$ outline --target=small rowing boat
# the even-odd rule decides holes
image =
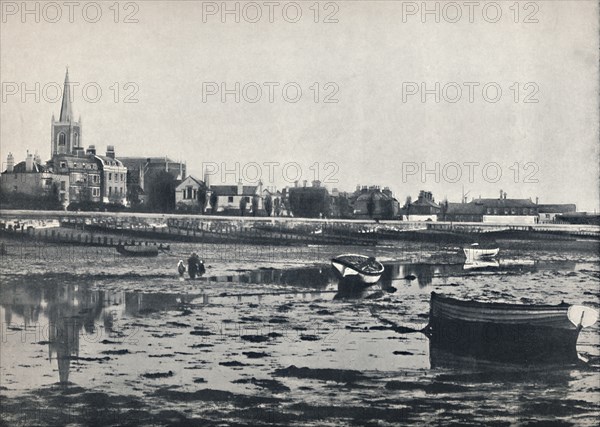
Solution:
[[[581,329],[593,325],[598,318],[598,311],[587,307],[563,303],[556,305],[541,305],[493,303],[460,300],[440,295],[432,291],[430,305],[429,324],[426,329],[426,334],[430,337],[432,345],[458,355],[465,355],[483,359],[510,363],[514,362],[527,363],[577,359],[576,343]]]
[[[169,250],[169,246],[145,245],[117,245],[116,248],[117,252],[123,255],[133,257],[153,257],[158,256],[159,250]]]
[[[472,262],[472,261],[489,259],[495,257],[499,252],[499,248],[495,247],[496,248],[483,248],[477,243],[473,243],[471,246],[463,248],[464,253],[468,262]]]
[[[332,266],[337,275],[342,279],[351,278],[356,279],[365,284],[374,284],[379,280],[384,270],[384,266],[373,257],[355,254],[344,254],[336,257],[331,260]]]

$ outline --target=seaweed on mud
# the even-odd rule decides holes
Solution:
[[[108,350],[100,352],[103,354],[110,355],[121,355],[128,354],[130,353],[128,349],[122,349],[118,350]]]
[[[422,390],[429,394],[458,393],[462,393],[472,391],[469,387],[454,384],[438,382],[427,383],[425,384],[421,383],[397,381],[393,380],[386,383],[385,388],[389,390]]]
[[[268,341],[270,337],[265,335],[242,335],[240,338],[243,340],[255,343],[260,343]]]
[[[250,351],[246,352],[242,352],[242,354],[249,358],[253,359],[269,357],[270,355],[269,353],[263,352],[259,352]]]
[[[219,362],[219,365],[223,366],[232,367],[237,367],[248,366],[247,364],[237,361],[226,361],[224,362]]]
[[[237,384],[252,384],[258,387],[267,389],[272,392],[275,393],[287,392],[291,390],[286,386],[280,382],[276,380],[268,379],[257,379],[253,377],[249,379],[240,379],[232,381],[232,383]]]
[[[155,379],[172,377],[175,374],[170,370],[166,372],[146,373],[139,375],[145,378],[151,379]]]
[[[318,369],[313,369],[306,367],[299,368],[294,365],[292,365],[286,368],[276,369],[273,374],[275,376],[292,377],[308,379],[315,379],[325,381],[333,381],[343,383],[349,383],[361,380],[365,377],[360,371],[339,369],[322,368]]]
[[[211,389],[203,389],[192,392],[179,391],[164,387],[153,393],[155,397],[163,398],[167,400],[179,402],[193,402],[197,401],[212,402],[230,402],[239,404],[241,406],[281,402],[281,399],[271,397],[249,396],[237,394],[227,391]]]

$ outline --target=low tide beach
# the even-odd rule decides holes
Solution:
[[[499,258],[500,268],[466,269],[459,248],[405,242],[366,248],[327,246],[280,247],[176,243],[156,258],[126,258],[110,248],[63,246],[6,240],[1,269],[0,316],[3,322],[0,373],[2,425],[313,425],[397,425],[402,423],[480,425],[595,425],[600,414],[600,344],[598,324],[581,331],[577,348],[585,362],[558,366],[535,365],[517,366],[467,360],[431,349],[429,340],[422,332],[400,333],[389,328],[389,324],[419,330],[428,324],[429,299],[432,291],[464,299],[532,304],[580,303],[596,309],[600,307],[600,275],[597,245],[586,242],[542,245],[504,242]],[[334,255],[356,251],[375,257],[386,265],[381,282],[362,291],[340,288],[328,262]],[[176,263],[194,251],[204,258],[207,272],[200,280],[184,280],[177,275]]]

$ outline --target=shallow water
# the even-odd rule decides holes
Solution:
[[[597,253],[586,250],[518,246],[502,249],[499,268],[465,269],[456,248],[410,245],[369,248],[299,247],[266,248],[247,246],[172,244],[170,253],[151,259],[124,258],[107,249],[27,245],[8,242],[8,255],[3,257],[0,308],[2,327],[0,378],[3,420],[9,425],[63,425],[114,424],[159,425],[194,422],[204,425],[257,424],[315,425],[370,424],[524,424],[535,421],[594,426],[600,413],[600,345],[597,324],[581,331],[577,350],[590,361],[581,365],[514,367],[462,359],[430,349],[428,338],[420,333],[399,334],[388,329],[388,323],[419,330],[426,325],[431,291],[463,298],[494,301],[556,304],[564,301],[600,308],[600,272]],[[386,272],[379,284],[361,292],[340,288],[327,262],[334,254],[359,251],[385,260]],[[200,280],[181,280],[175,272],[176,262],[194,250],[205,258],[208,273]]]

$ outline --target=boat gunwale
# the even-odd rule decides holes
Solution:
[[[359,273],[366,276],[380,276],[384,272],[385,268],[382,263],[376,260],[375,261],[381,268],[377,271],[373,272],[365,271],[356,267],[357,266],[347,261],[339,258],[347,256],[353,256],[367,259],[370,258],[364,255],[356,254],[343,254],[338,256],[331,259],[331,263],[338,263]]]
[[[558,311],[567,311],[571,304],[563,302],[554,305],[546,304],[522,304],[498,302],[484,302],[473,300],[462,300],[442,295],[432,291],[431,296],[431,304],[447,304],[451,306],[455,306],[477,308],[482,308],[494,310],[499,309],[521,311],[531,310],[534,311],[542,311],[551,309]]]

